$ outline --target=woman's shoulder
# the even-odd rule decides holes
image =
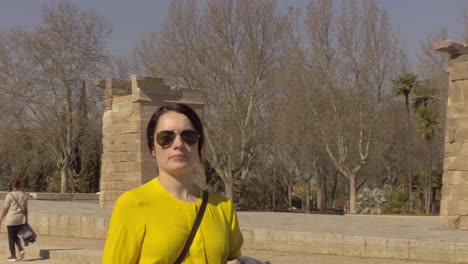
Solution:
[[[150,195],[153,191],[154,180],[152,180],[142,185],[132,189],[125,192],[118,198],[117,203],[122,206],[129,205],[127,206],[132,206],[139,203],[142,200],[144,200],[146,195]]]
[[[209,203],[216,206],[227,207],[233,207],[233,205],[232,201],[223,195],[215,192],[211,192],[213,193],[209,193]]]

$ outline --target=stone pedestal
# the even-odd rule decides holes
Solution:
[[[103,135],[103,148],[101,168],[100,191],[100,208],[111,208],[119,196],[124,192],[141,185],[154,178],[157,174],[157,163],[148,150],[146,136],[147,123],[157,108],[171,102],[180,102],[190,106],[203,118],[203,103],[201,91],[177,87],[166,84],[162,78],[145,77],[132,75],[130,80],[109,79],[96,81],[95,85],[104,89],[104,110],[102,131]],[[203,188],[206,180],[201,163],[195,176],[197,181]]]
[[[452,229],[468,229],[468,46],[451,41],[445,41],[434,45],[435,50],[446,52],[450,54],[449,71],[449,85],[447,109],[447,119],[445,129],[445,143],[444,166],[440,221],[442,227]]]

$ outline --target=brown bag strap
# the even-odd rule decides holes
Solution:
[[[175,262],[175,264],[181,264],[186,255],[192,243],[197,231],[202,219],[207,205],[208,199],[208,192],[204,190],[203,194],[203,198],[202,203],[197,215],[190,234],[182,251],[179,256]]]

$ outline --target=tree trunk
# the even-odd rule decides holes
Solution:
[[[276,204],[275,200],[276,202],[276,197],[275,186],[273,186],[272,197],[272,209],[273,213],[275,210]]]
[[[61,188],[60,192],[62,193],[66,193],[67,192],[68,178],[68,165],[67,167],[68,162],[68,158],[66,158],[64,162],[64,163],[60,169],[61,169]]]
[[[226,180],[227,179],[224,183],[225,187],[225,194],[227,198],[233,202],[234,202],[233,187],[234,189],[234,182],[232,178],[228,176],[226,176]]]
[[[351,176],[349,179],[349,190],[350,194],[349,207],[349,213],[352,214],[356,214],[356,177],[355,175],[351,175]]]
[[[332,182],[332,186],[330,192],[330,196],[332,204],[332,208],[336,208],[336,196],[338,181],[338,174],[339,173],[335,172],[331,174],[333,175]]]
[[[287,187],[288,201],[288,208],[291,209],[292,207],[292,185],[288,185]]]
[[[431,142],[429,139],[427,142],[427,153],[428,165],[426,177],[426,193],[425,191],[426,197],[426,214],[430,214],[431,204],[431,200],[432,196],[431,191],[431,182],[432,162],[431,143]]]
[[[320,185],[318,189],[317,187],[317,201],[316,208],[322,210],[323,204],[323,198],[322,185]]]
[[[320,211],[325,211],[325,210],[327,207],[328,194],[327,193],[327,174],[322,174],[321,180],[319,186],[317,196],[317,206]]]
[[[273,178],[272,195],[272,209],[273,213],[275,211],[276,203],[276,184],[277,178],[276,171],[277,170],[273,169]]]
[[[306,213],[310,214],[310,203],[311,193],[310,182],[311,181],[307,180],[307,189],[305,205],[305,209]]]
[[[410,117],[409,96],[410,95],[405,95],[405,100],[407,115],[407,145],[408,151],[407,156],[408,168],[407,172],[408,182],[408,199],[409,197],[408,204],[409,212],[413,214],[413,198],[412,185],[413,187],[412,180],[412,154],[411,156],[412,151],[411,138]]]

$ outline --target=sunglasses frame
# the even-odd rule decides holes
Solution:
[[[200,136],[197,130],[193,129],[185,129],[187,130],[183,130],[178,133],[174,131],[170,130],[162,130],[156,133],[155,140],[155,141],[158,145],[162,147],[166,147],[173,143],[177,136],[178,135],[180,135],[181,138],[184,143],[191,146],[196,144],[199,142]],[[197,135],[198,136],[196,141],[192,144],[191,144],[184,139],[184,132],[195,132]],[[160,142],[160,134],[163,133],[169,133],[169,131],[172,138],[170,142],[166,144],[161,144],[165,142]]]

